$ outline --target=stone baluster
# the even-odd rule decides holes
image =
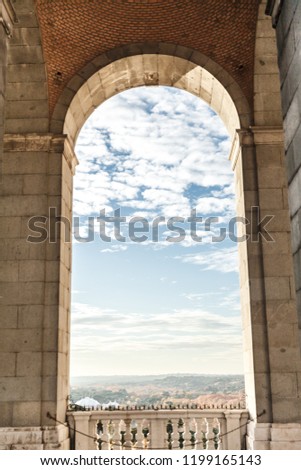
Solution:
[[[191,445],[191,441],[190,424],[190,420],[188,417],[183,423],[183,436],[182,448],[188,450],[192,448]]]
[[[170,451],[172,449],[178,445],[176,435],[177,437],[177,425],[176,425],[171,421],[173,420],[169,420],[167,423],[166,427],[167,441],[167,447]],[[175,441],[176,438],[176,443]]]
[[[133,445],[133,450],[142,450],[145,448],[144,445],[143,425],[143,420],[136,420],[133,422],[133,426],[135,430],[136,429],[135,440],[134,447]]]
[[[125,438],[126,426],[124,420],[120,420],[119,425],[120,443],[120,448],[121,450],[124,449]]]
[[[119,449],[120,445],[119,436],[119,428],[118,424],[114,421],[110,420],[108,427],[109,431],[110,438],[111,450],[115,450]]]
[[[213,420],[212,418],[208,418],[208,438],[207,449],[209,450],[213,450],[215,449],[214,445],[214,441],[215,435],[213,432]]]
[[[216,450],[220,449],[220,423],[218,419],[216,418],[214,418],[212,424],[213,441],[214,449]]]
[[[95,430],[97,442],[97,449],[100,450],[101,450],[101,441],[102,429],[103,429],[101,420],[97,420],[95,424]],[[91,429],[91,426],[90,427]]]
[[[131,418],[127,418],[123,420],[123,430],[125,431],[124,435],[124,439],[122,449],[125,450],[131,450],[132,448],[132,430],[131,425],[132,421]]]
[[[107,420],[102,420],[103,430],[102,428],[101,441],[101,450],[111,450],[110,438],[108,426],[109,426],[109,421]]]
[[[185,444],[185,439],[184,435],[185,429],[185,424],[184,420],[180,419],[176,422],[175,437],[175,442],[174,447],[181,449],[183,449]]]
[[[208,433],[209,427],[208,422],[206,418],[197,421],[198,426],[197,441],[197,449],[204,450],[208,449]]]
[[[150,441],[149,443],[150,435],[150,424],[147,420],[143,420],[142,430],[143,434],[143,440],[145,450],[150,448]]]
[[[122,450],[123,448],[124,439],[125,431],[125,425],[123,421],[119,419],[119,420],[115,422],[115,435],[114,433],[115,441],[115,449],[118,450]]]
[[[98,450],[99,448],[99,437],[100,437],[98,433],[98,422],[96,419],[92,419],[92,417],[90,417],[90,419],[88,429],[89,429],[88,434],[92,438],[89,438],[89,445],[88,450]],[[94,440],[93,438],[94,436]]]
[[[189,448],[187,445],[186,447],[187,449],[191,449],[192,450],[197,449],[197,442],[198,438],[197,433],[198,429],[197,428],[197,423],[195,418],[194,418],[189,421],[189,444],[188,442]]]

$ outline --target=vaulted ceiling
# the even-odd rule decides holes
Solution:
[[[99,55],[121,46],[133,44],[149,44],[149,52],[160,52],[158,43],[166,43],[196,50],[209,57],[220,65],[237,81],[251,104],[253,89],[254,49],[259,0],[67,0],[36,0],[36,7],[41,29],[44,54],[47,67],[50,106],[53,110],[60,94],[69,80],[87,64]]]

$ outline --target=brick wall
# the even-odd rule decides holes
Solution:
[[[47,68],[50,108],[52,112],[61,92],[76,73],[101,54],[110,53],[121,46],[137,44],[137,53],[141,53],[138,46],[144,43],[148,45],[148,53],[161,53],[159,42],[200,51],[224,68],[238,83],[251,105],[253,94],[254,45],[257,20],[259,0],[237,0],[233,1],[209,0],[101,0],[67,0],[36,0],[37,11],[42,34],[43,49]]]

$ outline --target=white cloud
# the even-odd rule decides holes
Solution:
[[[101,253],[116,253],[120,252],[125,251],[128,249],[128,246],[124,245],[112,245],[110,248],[104,249],[101,250]]]
[[[202,197],[198,199],[196,208],[199,213],[203,215],[220,215],[224,214],[230,216],[230,218],[235,216],[234,207],[234,200],[232,197],[224,198],[219,198],[212,196],[208,197]]]
[[[190,263],[201,266],[205,270],[209,270],[218,271],[224,273],[238,272],[238,256],[237,249],[231,248],[224,248],[222,249],[218,249],[195,254],[189,254],[177,257],[177,259],[181,259],[183,263]]]
[[[122,313],[111,310],[103,310],[86,304],[77,303],[73,305],[73,346],[73,350],[92,351],[108,351],[133,350],[138,351],[163,349],[172,351],[173,349],[213,351],[217,348],[241,348],[241,321],[239,316],[226,317],[222,315],[210,313],[201,309],[184,309],[161,313],[155,313],[147,315],[136,313]]]
[[[228,158],[230,143],[225,129],[219,118],[200,99],[179,90],[159,87],[134,89],[115,96],[104,103],[90,117],[80,135],[76,148],[79,164],[74,181],[74,213],[82,217],[81,236],[88,236],[87,216],[98,216],[100,210],[106,209],[106,215],[112,215],[114,209],[121,207],[122,213],[129,219],[135,216],[145,217],[151,223],[157,216],[188,218],[193,207],[202,216],[218,216],[220,224],[234,215],[233,175]],[[214,303],[215,309],[208,308],[212,297],[195,292],[188,292],[181,297],[180,275],[175,271],[156,271],[162,290],[179,290],[178,295],[185,308],[147,315],[142,308],[136,313],[130,301],[124,307],[124,312],[86,304],[77,296],[78,302],[72,306],[72,348],[76,358],[93,358],[93,370],[97,370],[100,358],[109,357],[123,368],[121,358],[127,358],[127,364],[139,363],[143,374],[145,370],[144,360],[156,357],[159,368],[178,367],[177,362],[193,364],[194,370],[199,370],[199,361],[203,359],[211,371],[211,360],[215,359],[214,365],[221,364],[225,358],[235,357],[240,353],[241,329],[239,316],[226,317],[218,312],[232,311],[238,313],[238,298],[236,294],[225,292]],[[166,235],[176,236],[164,226],[160,227],[161,238],[156,244],[149,240],[138,245],[143,248],[150,247],[151,256],[162,256],[154,251],[171,247],[172,255],[161,253],[166,267],[174,265],[177,258],[179,272],[182,267],[181,262],[197,265],[204,270],[214,270],[224,273],[237,271],[238,263],[233,249],[208,248],[212,241],[212,234],[219,234],[219,224],[213,225],[209,231],[200,224],[198,234],[202,239],[202,253],[194,253],[198,243],[187,234],[185,240],[176,246],[166,241]],[[113,237],[113,243],[97,247],[97,253],[105,254],[102,267],[105,271],[106,261],[112,255],[124,252],[133,242],[129,241],[125,244],[114,243],[114,229],[112,224],[106,224],[106,235]],[[91,268],[87,274],[92,285],[95,274]],[[118,265],[116,275],[122,277],[125,271]],[[98,236],[99,224],[95,222],[95,240]],[[127,236],[127,229],[122,225],[121,233]],[[111,287],[114,298],[116,287],[114,283]],[[83,369],[91,367],[85,362]],[[152,273],[147,282],[152,283]]]
[[[200,100],[190,95],[178,90],[159,87],[156,91],[145,88],[130,90],[108,100],[96,110],[87,122],[79,137],[76,150],[80,161],[75,180],[74,212],[81,215],[90,215],[98,212],[103,206],[117,204],[136,210],[156,212],[160,211],[168,216],[175,215],[185,216],[189,214],[190,202],[184,193],[192,183],[205,188],[220,186],[221,190],[231,185],[233,177],[227,157],[229,150],[229,141],[226,131],[218,117]]]
[[[231,291],[227,288],[221,288],[218,290],[207,292],[197,293],[193,292],[189,293],[183,293],[182,296],[188,300],[194,307],[204,305],[212,305],[217,308],[224,312],[226,310],[229,312],[236,312],[241,311],[240,298],[240,294],[239,290],[234,288]]]

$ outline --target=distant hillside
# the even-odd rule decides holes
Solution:
[[[168,375],[164,375],[122,376],[102,376],[80,377],[71,377],[71,386],[78,387],[78,386],[107,385],[130,385],[139,384],[139,385],[152,383],[164,387],[175,387],[180,385],[185,388],[189,388],[197,386],[202,388],[210,386],[214,388],[217,387],[220,392],[225,392],[227,388],[231,387],[231,391],[238,391],[244,388],[244,379],[243,375],[228,375],[194,374],[176,374]]]
[[[244,379],[242,375],[236,375],[175,374],[171,375],[135,376],[78,377],[71,379],[71,397],[74,402],[86,396],[93,398],[102,404],[108,403],[110,401],[116,401],[123,406],[128,405],[167,406],[191,404],[201,405],[202,404],[230,404],[243,403],[244,397]]]
[[[244,380],[242,375],[235,375],[232,376],[228,375],[189,375],[185,376],[179,375],[171,375],[164,378],[154,380],[155,383],[163,388],[177,388],[179,387],[183,390],[189,390],[198,388],[200,392],[211,393],[221,393],[238,392],[244,388]]]
[[[135,375],[132,376],[128,375],[117,375],[115,376],[98,376],[76,377],[71,377],[71,385],[74,386],[90,385],[101,384],[107,385],[108,384],[124,384],[128,383],[132,384],[137,383],[141,383],[142,380],[144,383],[151,382],[157,379],[161,379],[167,377],[166,375],[147,375],[143,376]]]

